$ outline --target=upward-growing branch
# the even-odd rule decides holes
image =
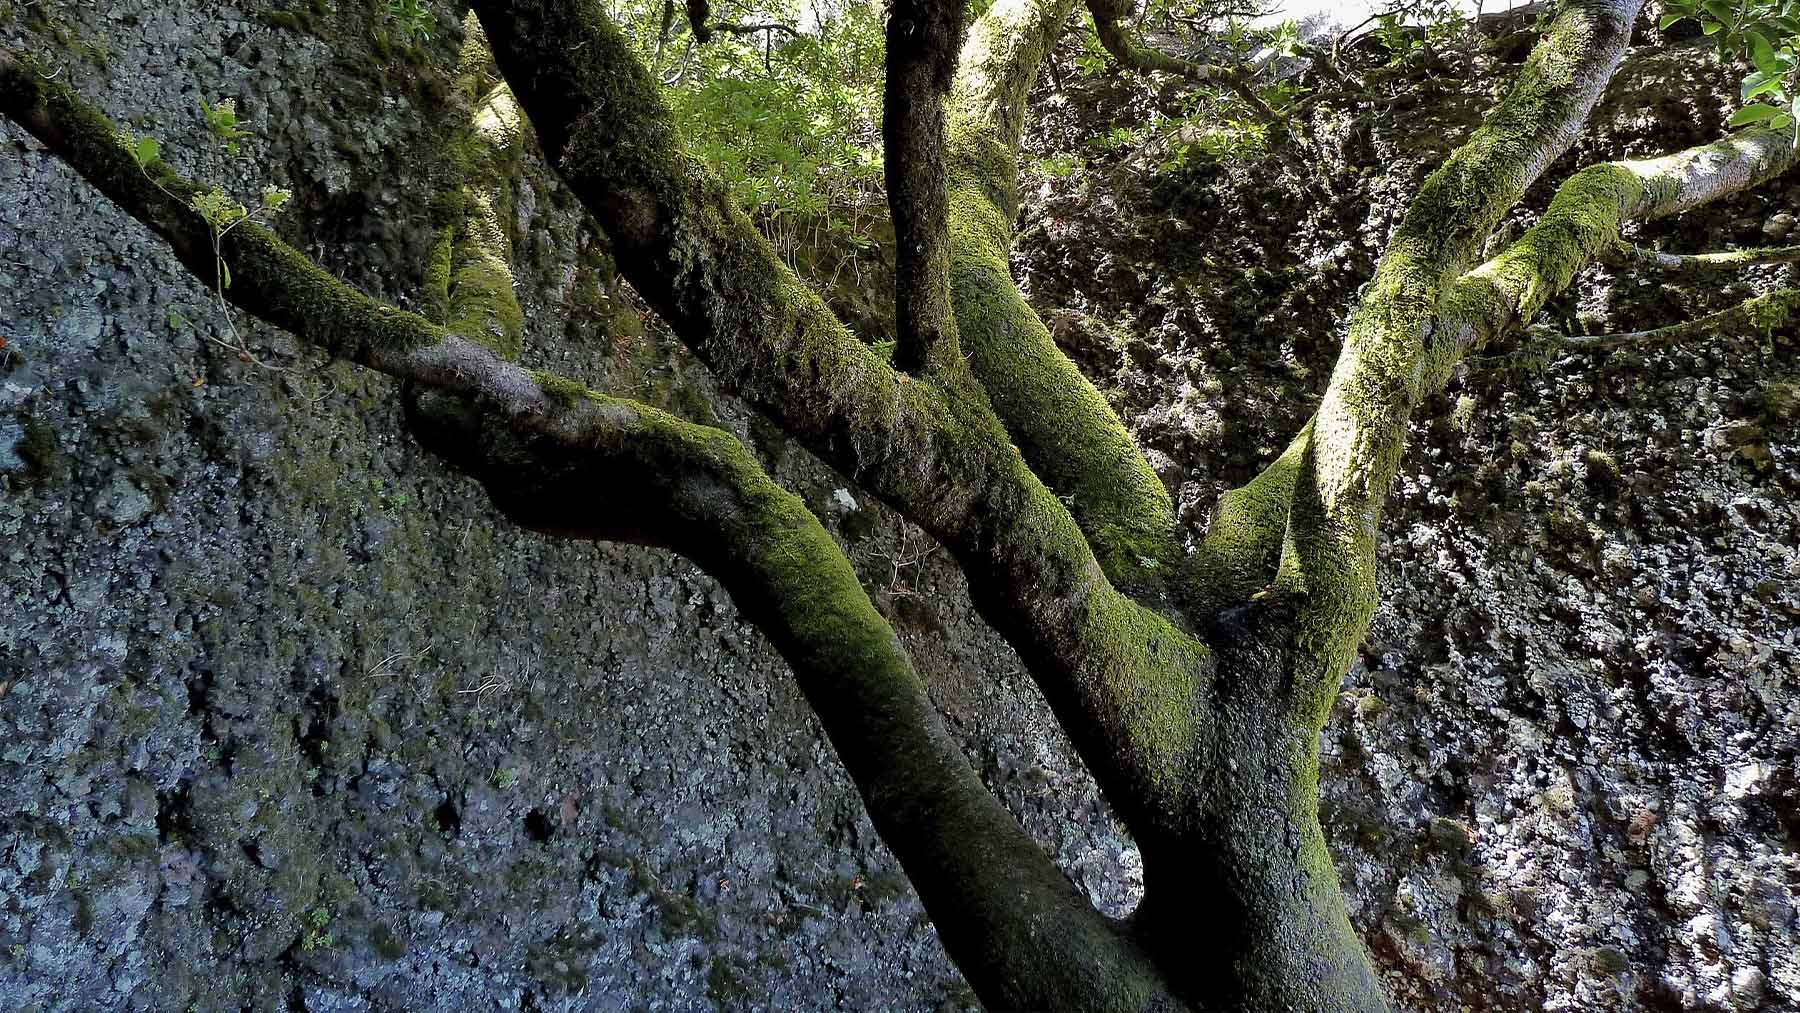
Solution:
[[[896,366],[909,372],[937,374],[958,385],[968,374],[958,344],[950,297],[950,252],[947,231],[944,153],[945,108],[963,35],[966,5],[962,0],[895,0],[888,15],[883,121],[884,157],[888,201],[896,237]]]
[[[478,21],[471,15],[465,19],[465,35],[456,80],[459,95],[470,107],[470,122],[451,139],[445,167],[451,177],[433,207],[444,220],[432,250],[423,303],[426,315],[488,345],[504,357],[516,359],[522,348],[524,318],[514,291],[508,223],[511,216],[511,187],[523,140],[523,119],[507,87],[497,78],[492,55]]]
[[[710,172],[683,153],[655,84],[636,61],[630,46],[593,0],[476,0],[502,72],[536,129],[547,156],[612,239],[623,273],[723,382],[836,467],[916,522],[956,554],[983,615],[1016,647],[1094,774],[1128,821],[1167,806],[1188,749],[1210,720],[1205,673],[1212,661],[1203,644],[1114,589],[1069,512],[1027,467],[984,399],[965,396],[928,376],[909,380],[845,330],[813,293],[796,280]],[[1081,420],[1064,417],[1055,422],[1067,430]]]
[[[1164,566],[1178,559],[1171,497],[1102,394],[1056,346],[1042,320],[1025,301],[1011,277],[1009,258],[1018,211],[1017,157],[1028,89],[1074,6],[1073,0],[997,0],[972,28],[958,69],[949,118],[949,208],[953,297],[960,339],[975,373],[1025,459],[1052,490],[1065,498],[1109,576],[1121,586],[1151,597],[1161,593]]]
[[[1375,534],[1390,482],[1398,468],[1412,408],[1448,366],[1448,355],[1426,341],[1439,299],[1452,281],[1468,268],[1492,229],[1546,167],[1572,143],[1626,49],[1642,0],[1570,0],[1556,16],[1504,100],[1465,143],[1424,184],[1398,227],[1350,323],[1345,345],[1311,429],[1296,480],[1277,586],[1280,593],[1300,601],[1293,632],[1315,668],[1298,677],[1296,706],[1311,722],[1322,722],[1338,682],[1375,609]]]

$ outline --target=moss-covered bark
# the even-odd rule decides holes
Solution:
[[[895,235],[896,367],[909,372],[930,372],[955,385],[967,378],[951,306],[949,277],[951,252],[947,234],[944,142],[946,102],[965,28],[966,6],[959,0],[898,0],[889,13],[883,115],[884,164],[888,199]]]
[[[1562,7],[1504,100],[1465,143],[1424,184],[1389,244],[1351,320],[1345,345],[1314,421],[1295,486],[1288,531],[1276,584],[1278,593],[1302,601],[1293,631],[1311,670],[1296,674],[1295,713],[1317,728],[1375,608],[1375,542],[1381,507],[1400,460],[1410,416],[1432,379],[1445,373],[1450,353],[1427,340],[1437,305],[1449,285],[1469,267],[1492,229],[1542,171],[1571,144],[1625,50],[1642,0],[1587,0]]]
[[[512,188],[523,140],[523,118],[506,85],[498,79],[491,51],[476,18],[465,18],[465,33],[456,82],[459,96],[470,108],[469,124],[452,139],[445,158],[448,182],[435,204],[444,221],[428,267],[423,305],[426,314],[494,349],[505,358],[517,358],[523,346],[523,315],[515,295],[509,222],[513,214]]]
[[[167,240],[188,268],[209,281],[222,254],[236,278],[230,300],[326,349],[429,389],[413,418],[429,445],[481,479],[507,516],[540,532],[671,546],[715,573],[787,659],[956,959],[986,1002],[1000,1008],[1380,1011],[1386,1002],[1347,918],[1318,820],[1318,730],[1374,605],[1374,534],[1414,406],[1465,348],[1528,315],[1616,238],[1625,218],[1673,212],[1784,170],[1795,156],[1759,131],[1653,163],[1619,163],[1578,173],[1525,238],[1476,272],[1463,273],[1502,214],[1574,135],[1622,50],[1636,0],[1580,0],[1564,7],[1506,102],[1422,189],[1365,295],[1319,413],[1262,476],[1224,497],[1206,538],[1189,559],[1176,552],[1169,499],[1103,398],[1057,350],[1008,275],[1025,93],[1072,0],[998,0],[972,29],[947,107],[948,54],[960,6],[927,0],[895,7],[889,121],[896,218],[902,225],[903,373],[849,334],[776,257],[709,172],[683,152],[653,82],[594,0],[482,0],[477,5],[510,91],[479,70],[465,79],[477,124],[454,153],[451,230],[435,257],[439,324],[367,299],[254,225],[218,238],[190,201],[199,189],[158,162],[140,168],[107,120],[30,68],[0,59],[0,108]],[[942,728],[904,651],[817,520],[728,436],[512,363],[520,329],[506,271],[506,189],[520,122],[506,94],[530,113],[547,155],[612,238],[627,276],[727,386],[954,550],[983,613],[1014,643],[1145,855],[1148,897],[1127,927],[1100,918],[981,785]],[[1796,304],[1786,291],[1745,304],[1728,322],[1763,327]],[[1131,593],[1188,606],[1185,616],[1145,607]],[[981,394],[960,373],[959,333]]]
[[[1792,169],[1800,157],[1787,131],[1746,130],[1721,141],[1659,158],[1598,164],[1582,169],[1561,185],[1543,216],[1525,234],[1495,257],[1454,281],[1440,303],[1432,341],[1454,359],[1535,317],[1549,299],[1566,288],[1583,268],[1616,250],[1621,230],[1628,220],[1669,216],[1760,183]],[[1723,263],[1754,258],[1755,252],[1714,258]]]
[[[1098,914],[982,785],[943,726],[896,635],[873,606],[846,558],[800,499],[772,481],[733,437],[638,405],[560,384],[549,389],[562,407],[553,424],[525,430],[447,411],[431,412],[438,428],[426,441],[482,480],[498,507],[518,524],[562,537],[633,541],[673,548],[719,578],[743,612],[781,652],[866,802],[872,821],[905,869],[950,951],[984,1000],[997,1008],[1132,1011],[1171,1007],[1172,999],[1152,963],[1123,930]]]
[[[997,0],[973,27],[962,54],[949,120],[949,224],[952,259],[951,282],[959,335],[973,370],[1026,461],[1052,490],[1066,498],[1107,574],[1121,587],[1145,597],[1160,597],[1166,571],[1178,558],[1172,502],[1166,490],[1102,394],[1059,348],[1011,279],[1009,259],[1017,210],[1017,152],[1025,114],[1025,94],[1074,6],[1071,0]]]

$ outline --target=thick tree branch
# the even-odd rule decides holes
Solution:
[[[984,400],[959,395],[928,377],[908,381],[869,346],[850,336],[814,293],[798,282],[709,171],[682,152],[656,87],[597,3],[587,0],[479,0],[476,4],[505,77],[532,121],[550,161],[607,232],[626,276],[720,379],[831,464],[920,525],[958,556],[982,614],[1017,648],[1079,750],[1128,823],[1162,811],[1181,783],[1187,749],[1211,719],[1203,674],[1213,664],[1209,651],[1160,615],[1122,596],[1106,577],[1070,514],[1023,462]]]
[[[884,159],[888,198],[896,239],[896,291],[897,325],[895,363],[903,371],[943,375],[949,383],[960,383],[968,372],[959,347],[950,296],[950,244],[948,239],[944,150],[946,104],[965,30],[966,3],[961,0],[895,0],[888,14],[883,119]]]
[[[1543,216],[1506,250],[1456,281],[1445,294],[1432,341],[1455,359],[1530,320],[1585,267],[1616,249],[1625,222],[1672,215],[1752,187],[1789,170],[1800,160],[1788,131],[1746,130],[1710,144],[1663,157],[1598,164],[1582,169],[1560,187]]]
[[[444,220],[432,250],[422,308],[424,314],[456,332],[474,337],[506,358],[517,358],[523,343],[523,314],[515,295],[508,224],[512,214],[511,185],[522,148],[522,117],[507,87],[499,81],[491,53],[478,21],[471,15],[464,19],[465,34],[456,81],[458,91],[471,110],[469,125],[451,141],[446,160],[450,178],[434,207]]]
[[[1449,355],[1426,341],[1437,303],[1448,285],[1466,270],[1494,226],[1545,168],[1571,144],[1624,53],[1642,0],[1570,0],[1553,21],[1504,100],[1465,143],[1427,180],[1400,223],[1350,324],[1344,348],[1316,417],[1295,485],[1289,526],[1277,577],[1278,593],[1301,601],[1291,625],[1298,646],[1314,668],[1295,679],[1296,712],[1315,725],[1322,723],[1340,678],[1375,609],[1375,534],[1390,481],[1398,469],[1412,410],[1448,368]]]
[[[972,367],[1025,460],[1053,491],[1065,498],[1111,579],[1141,596],[1159,595],[1167,570],[1178,558],[1173,505],[1168,493],[1105,398],[1057,346],[1037,313],[1025,302],[1011,276],[1009,257],[1018,210],[1017,157],[1027,90],[1073,8],[1073,0],[997,0],[972,27],[960,61],[949,114],[949,204],[952,293],[960,340]]]
[[[877,613],[844,556],[799,498],[775,485],[731,435],[516,366],[484,346],[349,288],[263,229],[245,225],[220,244],[235,278],[228,295],[237,305],[336,355],[432,390],[423,435],[428,444],[480,478],[501,510],[523,526],[565,537],[632,541],[676,549],[715,575],[788,661],[865,799],[875,824],[908,872],[952,953],[986,1001],[1001,1007],[1044,1008],[1069,1000],[1095,1009],[1138,1010],[1172,1002],[1132,943],[1095,911],[985,789],[944,729],[894,632]],[[210,225],[177,195],[200,190],[159,161],[140,169],[110,122],[69,91],[10,58],[0,57],[0,113],[20,124],[97,188],[164,238],[191,272],[208,281],[215,269]]]

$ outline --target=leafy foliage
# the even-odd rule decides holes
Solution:
[[[429,41],[431,28],[435,27],[435,17],[423,0],[390,0],[386,6],[386,13],[395,26],[403,42],[410,44]]]
[[[222,142],[227,154],[237,154],[239,141],[252,135],[243,128],[238,119],[235,100],[225,98],[216,104],[209,104],[203,97],[200,102],[203,119],[210,133]]]
[[[1413,59],[1463,48],[1473,42],[1472,23],[1463,5],[1454,0],[1412,0],[1381,12],[1374,17],[1371,34],[1388,55],[1390,66],[1403,65]]]
[[[681,5],[649,0],[630,0],[622,19],[633,26],[642,56],[663,82],[690,149],[723,177],[740,206],[754,215],[771,237],[791,248],[804,228],[862,248],[875,244],[871,224],[884,216],[880,123],[883,72],[883,5],[875,0],[827,0],[803,5],[795,0],[717,7],[713,22],[775,26],[745,33],[715,31],[705,43],[698,42]]]
[[[1754,70],[1741,81],[1740,98],[1745,105],[1730,120],[1732,126],[1756,124],[1778,129],[1794,127],[1796,144],[1800,146],[1800,89],[1795,88],[1797,70],[1800,66],[1800,0],[1736,0],[1735,4],[1718,0],[1668,0],[1658,26],[1665,30],[1690,19],[1698,23],[1704,36],[1716,37],[1722,57],[1746,61]]]

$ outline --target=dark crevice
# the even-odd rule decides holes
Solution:
[[[552,837],[554,833],[553,825],[541,809],[532,809],[524,819],[524,831],[529,838],[538,843],[547,843]]]

